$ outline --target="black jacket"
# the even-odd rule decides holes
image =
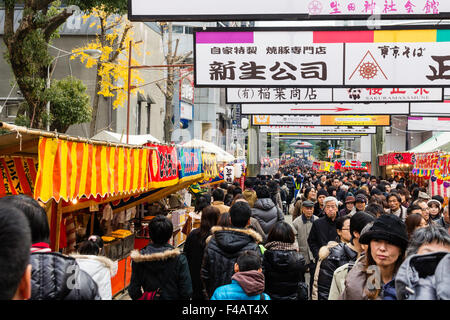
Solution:
[[[338,236],[337,234],[335,221],[333,221],[325,215],[325,216],[314,221],[309,234],[308,239],[308,244],[313,255],[316,261],[318,261],[318,257],[319,249],[323,246],[327,245],[328,241],[335,241]]]
[[[322,247],[319,252],[319,257],[321,260],[317,283],[318,293],[318,300],[328,300],[329,293],[333,277],[334,271],[339,267],[352,261],[356,261],[358,253],[350,248],[347,244],[343,243],[330,242],[327,246]]]
[[[261,254],[258,244],[262,242],[262,236],[252,229],[245,229],[225,227],[216,226],[211,229],[212,236],[207,239],[207,244],[204,253],[200,276],[204,291],[205,297],[210,298],[214,292],[214,290],[220,286],[231,283],[231,278],[234,273],[234,265],[241,252],[248,250],[253,250]]]
[[[205,242],[200,236],[200,229],[199,228],[192,230],[188,236],[184,245],[183,251],[185,254],[188,262],[192,283],[193,293],[192,300],[203,300],[204,296],[202,290],[201,282],[200,277],[200,273],[202,262],[205,246]]]
[[[150,292],[155,291],[159,288],[161,292],[160,300],[183,300],[190,299],[192,295],[192,286],[187,259],[183,253],[169,244],[160,245],[150,244],[139,251],[134,249],[131,254],[132,264],[132,272],[130,284],[128,291],[130,296],[133,300],[137,300],[142,296],[144,292]]]
[[[298,282],[305,282],[304,274],[306,269],[305,260],[302,254],[296,251],[291,251],[271,250],[269,249],[264,252],[263,263],[265,279],[265,292],[274,300],[297,300]]]
[[[81,269],[75,259],[56,252],[49,252],[47,253],[32,253],[30,257],[30,262],[32,266],[32,270],[31,283],[32,291],[30,300],[101,300],[97,285],[90,275]]]

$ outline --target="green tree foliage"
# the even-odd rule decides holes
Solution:
[[[90,11],[100,3],[113,12],[122,13],[126,11],[127,0],[65,0],[62,7],[60,0],[33,0],[21,1],[5,0],[4,5],[5,12],[3,40],[6,46],[5,58],[10,64],[18,86],[25,100],[18,111],[17,124],[24,124],[33,128],[45,128],[45,118],[46,96],[46,82],[49,66],[53,58],[48,52],[48,46],[54,38],[58,36],[58,30],[74,12],[67,7],[71,5],[76,5],[82,10]],[[16,8],[22,10],[22,17],[18,26],[15,26],[14,12]]]
[[[319,140],[321,141],[317,142],[314,148],[314,152],[317,158],[321,161],[323,161],[328,160],[327,155],[328,157],[328,152],[329,146],[328,142],[324,140]]]
[[[50,89],[47,92],[47,98],[50,102],[50,109],[51,113],[50,124],[51,122],[50,130],[56,130],[63,133],[66,132],[69,127],[74,124],[85,123],[91,121],[92,115],[92,109],[90,105],[90,96],[86,93],[87,89],[81,80],[69,76],[64,79],[53,82]]]

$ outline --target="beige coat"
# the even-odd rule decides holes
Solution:
[[[212,206],[218,208],[221,214],[229,212],[230,207],[225,205],[223,201],[213,201],[212,204]]]
[[[293,221],[293,225],[294,233],[296,237],[298,242],[299,252],[302,253],[305,259],[305,263],[306,265],[314,261],[314,257],[310,249],[307,241],[313,222],[319,218],[313,215],[310,221],[304,222],[301,215]]]
[[[345,288],[345,280],[349,271],[349,264],[347,263],[347,264],[343,265],[335,270],[332,281],[329,294],[328,300],[339,300],[339,296],[342,294]],[[363,256],[360,256],[354,264],[358,263]]]

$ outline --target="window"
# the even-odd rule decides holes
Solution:
[[[179,34],[183,33],[184,26],[183,28],[183,26],[179,26],[173,25],[172,28],[173,33],[181,33]]]
[[[190,27],[186,26],[185,29],[185,34],[193,34],[193,27]]]

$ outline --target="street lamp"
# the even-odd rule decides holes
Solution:
[[[56,59],[72,55],[79,52],[68,52],[64,50],[55,47],[51,45],[48,45],[51,47],[60,51],[65,52],[63,55],[54,57],[48,66],[47,79],[46,88],[49,89],[50,87],[50,67]],[[85,49],[87,50],[78,51],[84,53],[90,56],[95,59],[97,59],[101,56],[102,52],[100,50],[94,49]],[[47,131],[50,131],[50,101],[48,101],[46,107],[48,119],[47,120]]]

